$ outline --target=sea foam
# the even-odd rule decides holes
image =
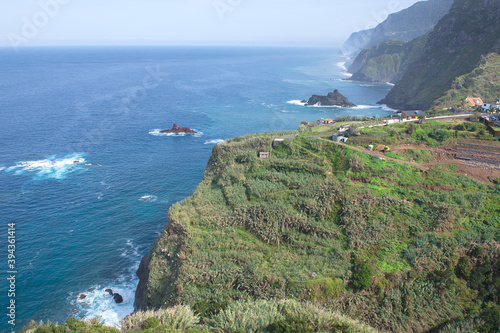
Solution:
[[[124,274],[114,281],[106,285],[95,285],[82,292],[70,292],[68,300],[74,310],[75,317],[82,319],[91,319],[97,317],[101,317],[104,321],[106,325],[120,328],[122,319],[134,311],[135,292],[138,282],[136,271],[139,265],[141,258],[138,247],[129,238],[125,243],[121,256],[133,259],[134,263]],[[105,289],[109,289],[123,297],[123,303],[117,304],[112,297]],[[86,296],[80,299],[81,294]]]
[[[28,161],[17,162],[16,165],[9,167],[4,171],[13,173],[16,175],[21,175],[27,173],[33,173],[35,179],[54,179],[61,180],[66,178],[71,173],[78,171],[82,171],[86,170],[85,165],[86,160],[84,159],[85,154],[81,153],[73,153],[60,158],[54,155],[42,160]]]
[[[161,133],[162,130],[160,129],[154,129],[149,131],[149,134],[155,136],[160,136],[158,137],[164,136],[168,137],[169,136],[177,137],[181,136],[192,135],[196,137],[199,137],[203,135],[203,133],[198,131],[194,129],[193,130],[197,132],[196,134],[180,133],[179,134],[173,133]]]
[[[148,202],[156,202],[158,198],[154,195],[149,195],[148,194],[141,196],[139,199],[139,201]]]
[[[286,103],[296,105],[304,106],[307,103],[305,103],[300,100],[289,100],[291,101],[287,101]]]
[[[214,139],[210,140],[207,140],[203,143],[207,145],[210,144],[215,144],[215,145],[223,143],[226,140],[220,139]]]

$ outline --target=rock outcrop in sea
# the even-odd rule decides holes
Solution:
[[[174,122],[172,129],[170,129],[164,130],[159,132],[162,134],[197,134],[197,132],[192,129],[185,127],[180,126],[175,123]]]
[[[343,96],[336,88],[335,90],[327,95],[328,96],[313,95],[308,101],[305,105],[308,106],[337,106],[341,107],[348,108],[356,107],[356,105],[350,102],[347,97]]]

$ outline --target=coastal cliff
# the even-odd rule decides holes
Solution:
[[[370,49],[363,50],[355,59],[349,70],[353,75],[347,80],[366,82],[382,82],[397,83],[406,71],[423,53],[428,34],[408,42],[404,42],[396,40],[387,40]]]
[[[392,39],[400,41],[410,41],[431,31],[437,23],[448,11],[454,0],[430,0],[428,1],[419,1],[410,7],[395,13],[390,14],[385,20],[374,28],[353,33],[349,38],[342,46],[343,54],[349,57],[355,57],[364,49],[369,49],[386,40]]]
[[[142,260],[138,273],[140,280],[136,295],[135,310],[157,309],[184,303],[208,318],[236,302],[294,299],[299,302],[309,302],[359,319],[380,330],[421,332],[463,317],[464,326],[474,306],[466,296],[476,292],[476,300],[486,300],[495,293],[498,251],[497,246],[498,213],[492,208],[500,206],[499,197],[494,187],[478,183],[464,176],[452,174],[438,167],[425,172],[410,165],[379,159],[322,139],[299,136],[272,147],[273,135],[268,133],[235,138],[215,146],[201,183],[191,197],[173,206],[169,211],[170,221],[149,254]],[[471,276],[478,274],[491,277],[476,285]],[[260,159],[257,154],[262,151],[271,151],[270,158]],[[422,125],[425,131],[435,130],[436,124]],[[491,311],[481,307],[481,313],[490,313],[499,307],[494,303]]]
[[[422,55],[410,66],[396,85],[380,103],[399,109],[428,109],[432,107],[444,107],[460,105],[467,95],[481,97],[486,100],[492,99],[496,100],[500,94],[500,78],[496,74],[500,68],[499,54],[500,50],[500,26],[497,21],[500,14],[500,2],[495,0],[455,0],[448,14],[443,17],[429,35]]]

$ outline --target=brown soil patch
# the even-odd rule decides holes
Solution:
[[[419,149],[427,151],[431,153],[433,157],[431,162],[427,163],[419,163],[399,160],[388,157],[383,152],[377,151],[367,151],[366,149],[351,147],[352,148],[369,154],[375,156],[411,165],[419,168],[423,171],[422,176],[426,177],[426,171],[438,165],[443,165],[447,166],[454,164],[458,166],[458,170],[453,170],[448,167],[447,171],[463,174],[486,184],[492,184],[489,178],[496,179],[500,177],[500,141],[486,141],[470,139],[456,139],[446,142],[443,146],[435,147],[428,147],[424,145],[408,144],[403,144],[396,146],[391,146],[391,151],[397,153],[404,155],[407,149]],[[463,145],[463,143],[475,145],[498,147],[499,149],[495,149],[477,146]]]

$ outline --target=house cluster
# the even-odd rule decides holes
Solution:
[[[500,114],[496,113],[494,114],[490,114],[480,117],[480,121],[485,124],[495,137],[500,137]]]
[[[492,109],[496,109],[496,111],[500,110],[500,98],[498,102],[489,103],[485,103],[481,98],[477,97],[467,97],[465,101],[468,104],[472,107],[476,107],[480,106],[483,112],[488,112]]]
[[[391,119],[384,121],[388,124],[403,122],[410,121],[421,121],[425,119],[428,115],[424,112],[419,110],[413,110],[409,111],[403,111],[400,113],[393,115]]]
[[[321,118],[319,121],[320,123],[328,125],[326,124],[333,124],[336,122],[332,119],[328,118],[327,119]]]

